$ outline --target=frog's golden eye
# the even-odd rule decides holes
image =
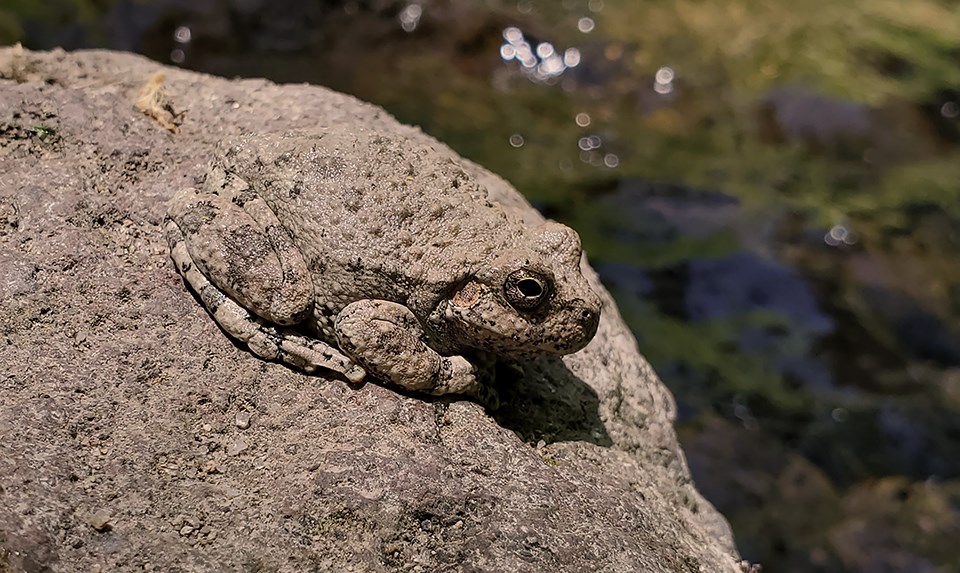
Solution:
[[[517,309],[531,309],[537,307],[549,297],[550,287],[548,279],[536,272],[525,269],[521,269],[512,273],[508,276],[504,285],[504,292],[508,302]]]

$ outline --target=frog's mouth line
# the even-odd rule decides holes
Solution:
[[[453,330],[447,335],[454,335],[459,332],[469,347],[517,358],[540,354],[561,355],[571,354],[582,349],[593,339],[599,326],[599,313],[593,312],[584,304],[582,312],[590,314],[581,322],[571,322],[568,327],[555,329],[568,335],[570,340],[563,341],[556,334],[551,334],[554,330],[546,320],[539,322],[529,320],[530,316],[526,313],[516,311],[513,316],[523,321],[523,327],[510,332],[495,321],[483,319],[473,306],[469,307],[457,306],[451,299],[443,302],[439,313]]]

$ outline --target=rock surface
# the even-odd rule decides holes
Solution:
[[[216,141],[230,133],[263,132],[348,121],[410,137],[411,144],[438,144],[415,128],[400,125],[381,109],[320,87],[222,79],[168,68],[133,55],[107,52],[39,53],[0,48],[0,416],[0,571],[552,571],[739,572],[728,524],[695,490],[672,428],[674,400],[639,354],[610,297],[587,270],[605,305],[599,334],[587,348],[571,357],[529,363],[522,374],[506,372],[500,389],[504,407],[490,414],[473,402],[406,396],[372,383],[355,389],[338,380],[306,375],[258,359],[220,332],[171,266],[160,231],[166,201],[176,189],[197,183]],[[508,184],[475,164],[464,165],[487,185],[493,197],[535,222],[540,217]],[[155,98],[152,117],[134,105],[156,71],[164,71],[166,100]]]

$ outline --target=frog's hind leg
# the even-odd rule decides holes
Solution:
[[[176,193],[168,206],[168,216],[172,225],[180,231],[176,241],[183,244],[193,267],[230,298],[255,315],[275,324],[291,325],[302,321],[312,313],[314,301],[313,283],[302,255],[267,204],[253,193],[236,193],[227,188],[218,193],[198,192],[192,188],[185,188]],[[175,241],[168,237],[171,248]]]
[[[438,395],[449,394],[465,394],[478,398],[483,404],[496,408],[496,394],[488,384],[489,373],[476,367],[463,356],[442,356],[423,342],[424,333],[417,319],[407,307],[386,300],[365,299],[348,304],[336,317],[335,328],[340,348],[352,356],[372,375],[381,380],[410,390]]]
[[[252,314],[228,296],[208,279],[197,267],[187,249],[185,238],[176,222],[168,220],[165,227],[165,234],[169,245],[171,256],[179,272],[199,296],[204,305],[216,321],[230,336],[246,344],[253,353],[265,359],[279,361],[307,372],[313,372],[320,367],[340,373],[350,381],[356,383],[364,378],[366,372],[338,350],[320,340],[304,336],[288,328],[274,326],[263,319]]]

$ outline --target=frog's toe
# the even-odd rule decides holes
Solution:
[[[442,357],[438,383],[431,392],[435,394],[471,394],[479,384],[476,375],[476,369],[468,360],[461,356]]]
[[[432,393],[437,394],[457,394],[470,397],[489,409],[496,410],[499,406],[499,397],[497,393],[492,387],[485,383],[485,371],[478,368],[464,357],[460,356],[443,357],[443,365],[441,369],[442,380],[435,388]]]
[[[366,371],[360,366],[355,365],[351,368],[350,368],[343,372],[343,374],[347,379],[350,383],[357,384],[363,381],[366,375]]]

